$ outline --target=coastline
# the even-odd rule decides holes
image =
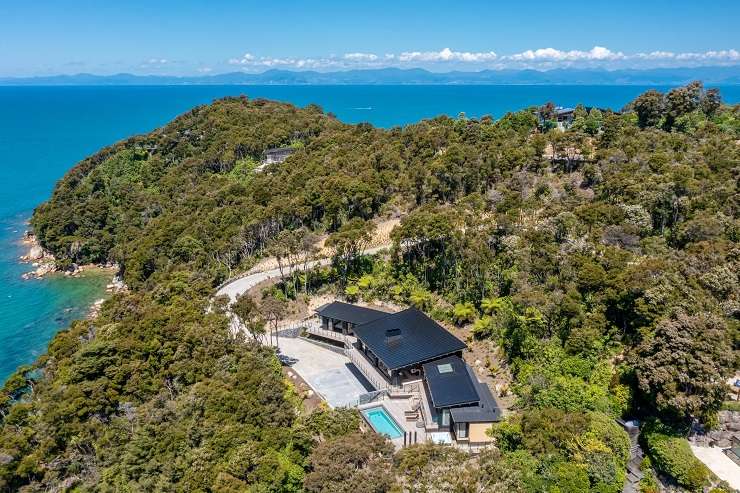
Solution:
[[[108,295],[127,290],[126,286],[118,275],[120,268],[116,263],[97,264],[93,263],[80,265],[72,263],[69,268],[60,269],[53,254],[42,247],[34,234],[26,229],[20,242],[27,248],[27,254],[19,256],[19,263],[24,264],[30,264],[35,269],[22,274],[21,278],[26,281],[36,279],[42,279],[49,275],[59,274],[68,277],[80,278],[85,273],[95,273],[109,276],[110,281],[105,287],[105,293]],[[94,319],[98,314],[105,300],[105,297],[96,299],[87,310],[86,319]]]
[[[5,247],[1,260],[0,310],[2,314],[0,328],[0,344],[3,348],[0,364],[0,385],[21,365],[31,364],[47,352],[49,343],[57,333],[68,328],[73,320],[95,319],[105,300],[126,287],[117,276],[118,265],[83,265],[63,271],[57,269],[52,256],[41,248],[30,233],[23,233],[28,228],[27,217],[8,221],[4,224],[2,242]]]
[[[64,270],[59,267],[53,254],[42,247],[34,234],[27,229],[23,234],[21,242],[27,249],[27,253],[19,257],[19,261],[23,264],[30,264],[35,269],[21,275],[24,280],[44,278],[47,274],[59,273],[69,277],[78,277],[81,273],[94,269],[108,271],[112,271],[114,275],[114,282],[117,277],[115,274],[119,271],[119,266],[114,263],[98,264],[92,263],[79,265],[74,263]]]

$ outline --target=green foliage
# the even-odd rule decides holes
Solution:
[[[458,325],[462,325],[466,323],[472,322],[477,316],[477,312],[475,308],[472,303],[468,302],[469,303],[458,303],[454,306],[453,311],[453,318]]]
[[[620,491],[624,477],[625,435],[610,419],[634,410],[680,421],[694,417],[711,424],[724,396],[720,378],[737,368],[738,325],[734,308],[740,298],[737,245],[740,235],[735,185],[740,153],[740,107],[722,105],[718,93],[695,84],[663,94],[648,90],[621,114],[578,108],[575,125],[567,131],[549,131],[552,104],[540,129],[532,110],[508,114],[502,120],[440,117],[390,130],[341,123],[313,104],[303,108],[261,100],[226,98],[192,110],[159,130],[115,144],[82,161],[59,182],[50,200],[36,209],[31,223],[40,241],[62,264],[117,261],[130,291],[107,302],[99,319],[74,323],[54,339],[36,366],[44,375],[30,386],[28,373],[17,372],[0,395],[0,490],[53,489],[64,483],[80,490],[298,491],[347,491],[391,488],[392,471],[399,471],[401,485],[425,484],[431,470],[445,473],[429,489],[468,491],[490,484],[503,491]],[[315,257],[317,235],[324,232],[335,255],[332,267],[285,275],[269,298],[284,300],[334,282],[348,295],[415,305],[440,320],[473,323],[473,335],[499,343],[510,365],[520,413],[492,431],[503,451],[460,462],[454,453],[420,448],[393,466],[386,442],[357,433],[359,416],[339,413],[303,416],[272,352],[229,330],[225,300],[209,300],[217,284],[272,254],[283,266]],[[233,308],[243,329],[259,340],[266,320],[278,319],[278,303],[239,298]],[[388,261],[364,256],[380,212],[401,215]],[[696,485],[698,472],[685,455],[670,456],[674,436],[655,444],[654,464]],[[286,163],[255,172],[264,149],[287,145],[297,148]]]
[[[657,470],[674,478],[678,484],[692,491],[700,491],[703,486],[707,484],[710,472],[705,465],[694,456],[686,439],[673,433],[666,427],[657,422],[644,429],[641,435],[651,459],[652,463]]]
[[[359,286],[355,285],[351,285],[346,287],[344,293],[348,301],[353,302],[357,300],[359,296],[360,292],[360,290]]]
[[[319,493],[383,493],[390,489],[393,479],[388,473],[392,465],[393,446],[384,436],[373,433],[356,433],[329,440],[318,445],[310,457],[311,472],[307,474],[305,481],[305,491]]]
[[[719,410],[726,395],[727,387],[723,381],[731,375],[732,354],[728,332],[723,321],[718,316],[706,313],[691,316],[680,312],[674,317],[662,320],[656,327],[654,333],[638,346],[634,358],[634,366],[640,390],[656,409],[674,418],[682,419],[697,416],[707,421]]]
[[[628,436],[613,419],[601,413],[566,412],[550,408],[525,411],[519,416],[512,417],[494,426],[491,433],[499,449],[509,458],[525,456],[530,464],[526,467],[530,471],[539,471],[548,486],[532,480],[527,491],[577,491],[620,492],[624,483],[630,445]]]

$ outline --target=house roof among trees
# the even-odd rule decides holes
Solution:
[[[467,372],[470,377],[471,381],[475,386],[480,400],[476,405],[451,408],[450,413],[453,421],[459,423],[465,422],[469,423],[482,422],[493,422],[501,420],[501,408],[486,383],[479,382],[472,369],[467,365],[465,365]]]
[[[424,377],[427,383],[432,403],[437,408],[473,404],[477,404],[480,400],[476,387],[469,374],[465,363],[459,356],[450,356],[423,364]]]
[[[335,301],[334,302],[326,304],[316,309],[316,313],[322,316],[351,323],[357,325],[366,323],[389,315],[388,313],[373,309],[343,302]]]
[[[400,312],[388,315],[354,328],[355,335],[390,369],[398,369],[425,362],[461,351],[465,348],[465,344],[422,312],[414,308],[409,308]]]

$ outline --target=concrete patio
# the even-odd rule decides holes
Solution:
[[[356,405],[360,395],[373,390],[367,384],[364,378],[344,355],[301,338],[290,338],[284,337],[279,340],[280,353],[298,360],[292,367],[306,382],[317,393],[333,408]]]

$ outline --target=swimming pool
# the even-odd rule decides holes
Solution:
[[[361,411],[363,415],[377,433],[389,436],[391,439],[403,436],[403,431],[393,418],[389,415],[384,407],[375,407]]]

